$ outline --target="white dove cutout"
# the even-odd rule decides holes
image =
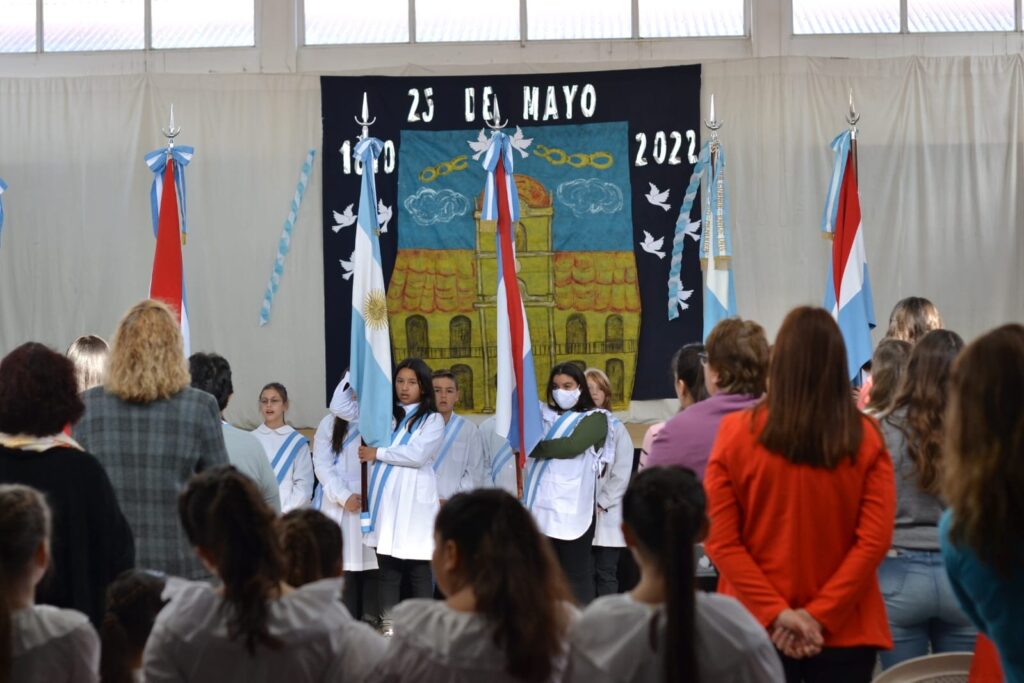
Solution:
[[[476,141],[469,140],[467,142],[471,149],[475,152],[472,157],[474,160],[478,160],[487,150],[490,146],[490,142],[486,134],[486,130],[482,128],[479,133]]]
[[[354,204],[349,204],[342,213],[335,211],[333,213],[333,217],[337,224],[332,226],[332,230],[337,233],[342,229],[352,225],[356,222],[357,217],[353,212]]]
[[[354,250],[351,256],[350,254],[350,259],[347,261],[343,259],[339,259],[343,272],[342,276],[344,280],[351,280],[354,269]]]
[[[524,150],[533,142],[533,138],[525,138],[521,129],[518,125],[515,133],[511,138],[511,147],[519,151],[523,158],[527,158],[530,154]]]
[[[695,241],[699,241],[701,238],[700,232],[701,221],[699,220],[694,222],[688,222],[686,229],[684,231],[684,235],[691,237]]]
[[[690,304],[686,303],[691,297],[693,293],[693,290],[685,290],[679,289],[677,296],[677,303],[681,310],[687,310]]]
[[[663,208],[666,212],[670,210],[670,206],[667,202],[670,190],[661,191],[655,184],[649,182],[650,192],[644,196],[650,204]]]
[[[385,205],[381,199],[378,199],[377,214],[377,220],[380,227],[378,232],[382,234],[388,232],[388,225],[393,215],[393,208]]]
[[[638,243],[643,250],[659,257],[659,259],[663,259],[666,254],[662,251],[658,251],[663,248],[664,237],[655,240],[649,231],[644,230],[644,240]]]

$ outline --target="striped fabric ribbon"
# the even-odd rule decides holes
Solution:
[[[383,463],[379,460],[374,460],[372,470],[367,488],[368,512],[361,513],[361,531],[365,534],[374,531],[384,490],[395,465]],[[409,419],[419,410],[408,411],[392,435],[392,445],[406,445],[410,441],[412,433],[408,426]]]
[[[301,169],[299,179],[290,205],[289,212],[284,222],[278,245],[274,266],[268,282],[260,312],[259,325],[264,326],[269,323],[271,308],[283,274],[285,258],[290,250],[293,230],[311,172],[316,150],[309,149]]]
[[[487,173],[483,202],[481,210],[481,220],[488,221],[498,221],[498,208],[497,191],[505,191],[509,197],[510,219],[513,223],[519,219],[520,211],[518,195],[514,180],[511,137],[500,131],[496,131],[491,134],[489,146],[483,159],[482,164]],[[504,188],[497,188],[495,171],[500,160],[504,165]]]
[[[535,503],[540,484],[551,461],[550,459],[531,459],[528,469],[524,487],[525,502],[528,509],[532,509]],[[558,418],[549,430],[543,440],[549,440],[566,437],[573,432],[581,420],[589,414],[571,411],[563,414]]]
[[[495,455],[492,461],[491,470],[491,475],[492,483],[497,483],[497,479],[505,465],[511,460],[513,453],[511,446],[506,440]]]
[[[187,146],[178,146],[171,148],[162,148],[148,153],[144,158],[145,162],[154,175],[150,193],[152,224],[155,238],[158,230],[160,201],[163,190],[164,173],[168,156],[174,159],[174,174],[176,191],[179,207],[180,229],[183,235],[187,234],[186,209],[187,205],[185,175],[184,170],[194,156],[194,148]]]
[[[8,186],[2,178],[0,178],[0,234],[2,234],[2,230],[4,222],[4,217],[3,194],[7,190]]]
[[[689,224],[693,205],[703,177],[710,158],[710,143],[706,141],[700,152],[684,196],[683,202],[676,224],[672,246],[672,250],[668,283],[668,319],[673,320],[679,317],[680,311],[680,301],[679,296],[682,289],[681,268],[686,236],[686,230]]]
[[[846,130],[833,139],[830,145],[834,153],[833,167],[830,178],[822,220],[821,231],[827,235],[831,235],[835,233],[840,191],[842,186],[848,154],[852,143],[852,131]]]
[[[453,414],[446,425],[444,439],[433,464],[433,470],[437,473],[443,462],[462,429],[466,420],[461,416]]]

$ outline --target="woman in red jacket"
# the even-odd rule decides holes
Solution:
[[[851,397],[845,347],[838,326],[824,309],[804,307],[790,312],[779,331],[771,360],[766,398],[754,408],[727,416],[722,422],[705,477],[712,526],[705,549],[721,573],[719,591],[738,598],[767,629],[780,652],[788,682],[869,682],[878,648],[891,649],[892,642],[876,571],[888,551],[894,526],[895,494],[893,467],[875,422],[858,411]]]

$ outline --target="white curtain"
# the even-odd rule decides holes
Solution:
[[[96,333],[109,338],[122,312],[148,292],[153,246],[149,209],[150,174],[141,157],[164,143],[159,132],[171,102],[183,131],[178,141],[197,148],[188,172],[189,242],[185,250],[194,350],[218,351],[233,364],[236,395],[226,415],[244,427],[258,424],[257,394],[264,382],[282,381],[293,397],[289,418],[297,426],[314,426],[324,413],[324,371],[319,78],[309,75],[147,76],[62,79],[0,79],[0,175],[12,186],[4,196],[7,218],[0,245],[0,355],[31,339],[63,349],[79,334]],[[1024,57],[849,60],[786,58],[704,64],[702,100],[715,93],[730,177],[739,314],[762,322],[771,336],[790,307],[821,303],[830,245],[818,235],[830,158],[828,143],[844,126],[848,88],[852,88],[861,118],[859,139],[861,200],[877,319],[883,329],[893,302],[906,295],[923,295],[937,303],[948,325],[968,339],[1004,321],[1024,319],[1024,195],[1020,188]],[[256,325],[281,228],[307,148],[319,150],[269,327]],[[668,413],[673,401],[635,403],[630,415],[638,420]]]

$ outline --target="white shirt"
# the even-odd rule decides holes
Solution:
[[[380,683],[398,683],[408,681],[421,681],[433,683],[521,683],[522,679],[514,678],[505,672],[506,653],[493,642],[493,627],[479,614],[454,611],[443,601],[411,598],[394,607],[394,635],[390,643],[386,659],[382,662],[376,680]],[[554,663],[554,674],[547,683],[563,681],[567,657],[561,656]],[[575,608],[565,605],[572,614],[570,622],[579,614]]]
[[[622,516],[622,500],[629,483],[632,470],[634,451],[632,438],[624,424],[616,419],[609,419],[609,429],[612,433],[613,459],[597,482],[596,508],[596,524],[593,545],[603,547],[625,547],[625,541],[621,530]]]
[[[363,537],[363,542],[382,554],[402,559],[429,560],[433,552],[433,526],[439,507],[435,474],[431,464],[444,436],[444,421],[440,414],[434,413],[415,422],[409,441],[403,445],[399,444],[407,430],[405,426],[395,434],[391,446],[377,449],[376,458],[384,465],[394,465],[383,489],[374,529]],[[330,407],[331,413],[349,421],[358,421],[359,406],[348,391],[347,375],[339,384],[332,398]],[[408,415],[418,404],[402,406]]]
[[[313,464],[316,475],[323,489],[322,512],[337,522],[342,529],[343,547],[343,567],[346,572],[378,569],[378,564],[373,549],[363,544],[360,523],[360,511],[349,512],[344,509],[345,502],[353,495],[359,495],[361,491],[361,468],[358,459],[358,451],[361,441],[359,437],[354,438],[338,453],[333,451],[331,447],[335,416],[330,413],[321,420],[314,436]],[[345,440],[358,428],[358,423],[351,422]]]
[[[453,413],[449,420],[445,425],[445,435],[436,455],[434,464],[438,493],[441,499],[448,500],[457,493],[482,488],[485,484],[483,448],[480,431],[472,421]]]
[[[518,496],[514,456],[508,457],[511,447],[506,438],[496,435],[496,418],[492,416],[483,421],[478,428],[481,435],[484,457],[485,486],[502,489],[514,496]]]
[[[661,683],[664,678],[665,619],[663,606],[654,606],[638,602],[627,593],[599,598],[587,607],[571,632],[571,683]],[[785,679],[779,658],[765,630],[738,601],[728,596],[696,592],[696,656],[700,680],[718,683],[783,683]],[[651,642],[651,621],[658,617],[659,644],[655,649]]]
[[[209,584],[170,578],[163,595],[171,601],[158,615],[144,652],[145,682],[150,683],[172,682],[221,683],[240,681],[246,683],[308,683],[333,680],[351,682],[373,680],[368,676],[384,654],[385,642],[368,626],[353,619],[341,603],[342,579],[327,579],[309,584],[269,603],[268,628],[271,635],[283,642],[278,650],[259,644],[254,655],[247,653],[244,637],[228,639],[226,614],[221,609],[222,599]]]
[[[609,430],[605,443],[599,450],[591,447],[576,457],[565,459],[551,459],[541,475],[541,467],[545,461],[540,459],[534,466],[540,479],[536,484],[536,495],[531,499],[528,491],[523,491],[530,501],[529,507],[540,530],[548,537],[564,540],[574,540],[582,536],[594,521],[597,472],[604,458],[612,459],[609,445],[613,431]],[[545,435],[561,416],[542,403],[541,407]],[[529,476],[528,471],[524,476],[524,489]]]
[[[44,681],[48,683],[92,683],[99,680],[100,644],[99,638],[85,615],[77,611],[45,605],[36,605],[11,612],[11,633],[12,658],[10,679],[12,683]]]
[[[287,457],[297,441],[302,444],[293,462],[289,467],[279,485],[281,507],[282,513],[308,506],[312,498],[314,483],[313,467],[310,453],[304,437],[300,435],[289,447],[283,458]],[[296,431],[291,426],[285,425],[276,429],[271,429],[264,423],[252,431],[263,447],[268,459],[272,463],[281,446],[290,434]]]

